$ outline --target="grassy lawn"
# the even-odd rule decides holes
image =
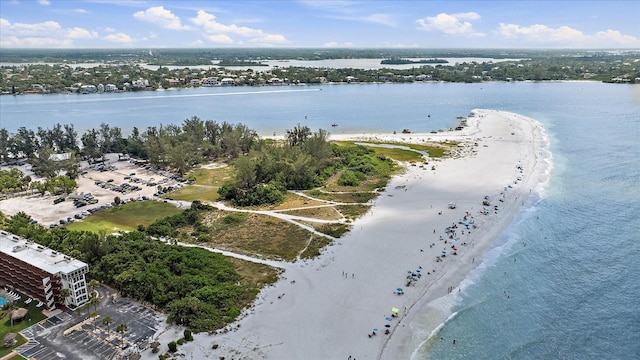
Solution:
[[[17,334],[16,340],[17,340],[16,344],[13,346],[9,348],[5,348],[3,343],[2,345],[1,343],[0,350],[0,358],[1,358],[9,354],[12,350],[17,348],[27,342],[27,339],[22,336],[23,335]],[[26,359],[19,354],[17,354],[10,358],[11,359],[13,360]],[[4,336],[3,334],[0,338],[0,339]]]
[[[147,226],[157,219],[176,214],[182,211],[173,205],[166,203],[154,201],[145,201],[141,202],[133,202],[117,207],[98,212],[84,219],[84,220],[67,225],[68,230],[98,232],[103,230],[109,233],[117,231],[131,231],[136,229],[139,224]]]
[[[206,186],[194,185],[190,185],[169,193],[162,196],[164,198],[170,198],[176,200],[189,201],[193,201],[197,200],[202,201],[208,201],[215,202],[219,200],[218,187]]]
[[[195,180],[194,184],[198,185],[207,186],[211,186],[216,187],[216,190],[225,183],[233,178],[233,167],[229,166],[225,166],[221,167],[212,169],[200,168],[194,170],[189,174],[194,176]]]
[[[203,201],[209,201],[214,202],[219,200],[218,189],[225,183],[233,179],[233,167],[224,165],[226,166],[212,169],[199,168],[192,171],[189,175],[195,177],[194,185],[188,186],[169,193],[162,196],[164,198],[168,198],[185,201],[192,201],[196,200]]]
[[[4,310],[0,310],[0,340],[7,334],[11,332],[17,333],[30,326],[37,323],[46,318],[46,317],[42,312],[43,307],[37,308],[37,301],[33,301],[28,304],[24,304],[28,297],[22,294],[22,299],[14,303],[19,307],[27,309],[28,312],[24,319],[20,321],[14,322],[13,327],[11,327],[11,322],[9,318],[9,312]],[[0,344],[0,357],[9,354],[11,350],[27,342],[26,339],[18,334],[18,342],[16,346],[8,349],[4,347],[4,344]]]

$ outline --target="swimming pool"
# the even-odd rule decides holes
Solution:
[[[8,301],[6,298],[2,297],[0,297],[0,307],[4,306]]]

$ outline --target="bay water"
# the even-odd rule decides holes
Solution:
[[[640,85],[619,85],[590,82],[438,84],[370,84],[245,88],[208,88],[113,94],[0,96],[0,126],[14,133],[19,126],[50,128],[54,123],[73,124],[80,133],[104,123],[122,128],[125,135],[135,126],[142,130],[149,126],[177,124],[190,117],[245,124],[262,135],[281,135],[298,124],[335,133],[401,132],[404,128],[414,132],[435,131],[455,126],[457,117],[466,115],[474,108],[505,110],[532,117],[542,123],[550,137],[553,166],[549,183],[531,207],[526,208],[495,242],[494,246],[465,281],[449,320],[434,334],[419,334],[424,340],[411,357],[416,360],[432,359],[640,359]]]

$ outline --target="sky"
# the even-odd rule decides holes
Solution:
[[[416,0],[411,1],[320,0],[236,0],[232,1],[186,0],[159,1],[149,0],[0,0],[0,49],[21,48],[249,48],[269,47],[300,48],[565,48],[573,49],[616,48],[640,49],[640,0],[607,1],[545,0],[525,1],[452,0],[444,1]]]

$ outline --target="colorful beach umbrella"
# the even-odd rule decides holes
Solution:
[[[392,326],[390,324],[386,324],[385,326],[386,328],[390,328]]]
[[[395,291],[399,292],[403,292],[403,289],[399,287],[395,289],[397,290]]]
[[[392,313],[396,313],[396,315],[399,311],[399,309],[394,307],[391,309]]]

